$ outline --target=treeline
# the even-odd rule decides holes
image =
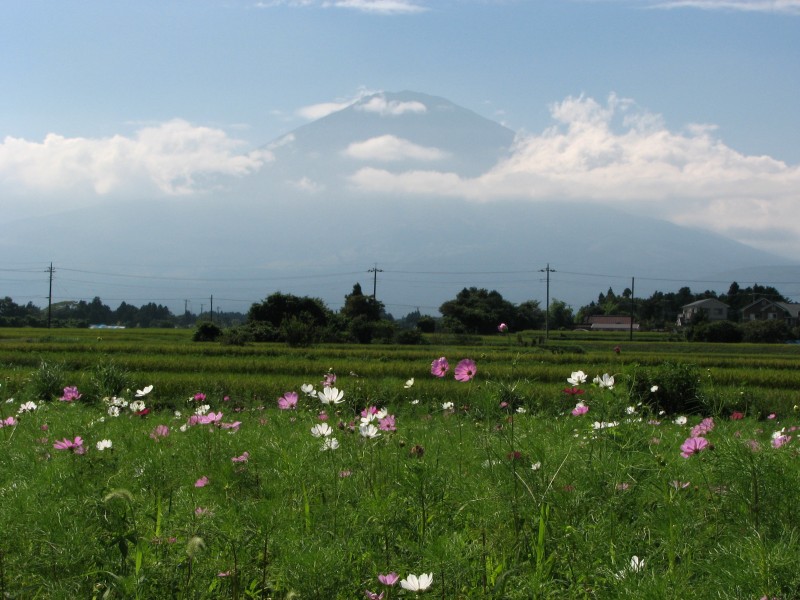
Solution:
[[[64,301],[52,304],[49,308],[41,308],[31,303],[24,305],[17,304],[10,297],[0,298],[0,327],[69,327],[86,328],[92,325],[123,326],[129,328],[160,328],[193,327],[198,320],[211,320],[212,316],[208,312],[198,315],[187,312],[181,315],[174,315],[167,306],[151,302],[137,307],[124,301],[115,309],[110,308],[97,296],[90,302],[84,300],[76,301]],[[228,327],[244,321],[245,315],[238,313],[214,313],[212,319]]]

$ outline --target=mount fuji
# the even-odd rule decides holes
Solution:
[[[753,272],[768,266],[799,269],[789,261],[713,233],[586,202],[558,198],[534,203],[512,198],[483,201],[425,190],[425,173],[432,170],[465,179],[481,175],[512,154],[515,132],[442,98],[411,92],[368,95],[343,109],[298,128],[261,148],[266,160],[260,168],[240,177],[208,177],[203,192],[181,196],[152,195],[108,202],[101,198],[91,207],[0,224],[0,251],[6,262],[41,266],[43,274],[27,279],[3,279],[0,295],[40,303],[48,288],[43,269],[52,262],[56,271],[54,293],[61,300],[99,297],[113,308],[122,299],[130,303],[160,302],[181,313],[188,299],[196,313],[201,302],[213,295],[216,309],[241,311],[275,291],[319,297],[336,309],[357,280],[368,293],[376,286],[377,296],[396,317],[416,309],[435,315],[440,304],[468,286],[494,288],[514,303],[534,298],[544,304],[547,284],[544,269],[549,266],[549,294],[579,308],[613,286],[618,292],[635,282],[637,296],[689,286],[695,291],[728,288],[719,274]],[[412,194],[389,187],[380,192],[363,182],[411,172],[420,174],[421,186]]]

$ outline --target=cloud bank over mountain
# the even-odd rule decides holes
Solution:
[[[638,106],[635,101],[612,94],[603,102],[587,96],[569,97],[550,105],[551,126],[539,133],[519,132],[511,145],[485,157],[472,172],[451,159],[470,153],[469,139],[451,140],[436,136],[438,120],[454,111],[451,105],[422,96],[362,93],[354,100],[307,108],[307,116],[324,115],[311,124],[326,122],[327,138],[313,138],[313,128],[307,131],[300,149],[295,138],[304,128],[260,149],[250,149],[221,129],[195,125],[179,119],[141,128],[131,136],[117,135],[103,139],[67,138],[52,132],[40,142],[8,137],[0,145],[0,191],[27,200],[8,207],[1,218],[5,221],[77,207],[106,204],[144,195],[170,202],[170,196],[192,197],[217,191],[234,180],[257,174],[264,185],[288,185],[301,192],[318,193],[343,185],[348,193],[376,198],[446,197],[484,203],[510,199],[529,202],[578,201],[610,206],[688,226],[704,228],[754,246],[787,256],[800,254],[800,221],[792,212],[800,194],[800,167],[768,156],[752,156],[736,151],[719,138],[713,125],[688,123],[680,131],[667,128],[662,117]],[[371,117],[376,129],[358,131],[358,114]],[[280,169],[289,161],[292,173]]]

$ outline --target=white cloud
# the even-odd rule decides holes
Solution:
[[[346,156],[361,160],[370,160],[382,162],[402,161],[408,159],[422,161],[437,161],[446,157],[447,153],[437,148],[420,146],[408,140],[391,135],[383,135],[359,142],[351,143],[344,152]]]
[[[238,154],[242,142],[229,138],[223,130],[195,126],[183,120],[177,119],[159,125],[141,128],[132,138],[119,135],[106,138],[68,138],[52,133],[47,135],[41,143],[8,136],[0,145],[0,182],[13,189],[47,192],[63,192],[76,189],[90,190],[99,196],[119,191],[129,191],[133,188],[155,189],[166,194],[185,194],[201,190],[203,178],[218,175],[242,176],[257,170],[272,158],[270,153],[262,151]]]
[[[678,8],[693,8],[707,10],[715,10],[749,12],[761,12],[800,15],[800,0],[666,0],[654,3],[654,7],[671,9]]]
[[[406,14],[413,14],[428,11],[427,7],[409,0],[263,0],[254,4],[258,8],[270,8],[283,6],[294,7],[315,7],[348,9],[366,13],[387,15]]]
[[[316,182],[307,177],[303,177],[298,180],[288,181],[287,184],[292,188],[299,191],[310,194],[318,194],[326,189],[325,185]]]
[[[349,181],[358,189],[372,192],[452,196],[484,201],[500,198],[519,198],[535,201],[567,199],[613,204],[685,225],[692,225],[747,239],[763,238],[766,232],[791,230],[800,240],[800,218],[794,218],[795,207],[800,197],[800,166],[791,166],[768,156],[749,156],[730,148],[714,136],[714,128],[706,125],[692,125],[680,132],[668,131],[660,117],[639,109],[632,101],[612,95],[604,105],[588,97],[568,98],[550,108],[555,125],[540,134],[520,136],[510,157],[479,177],[462,178],[455,174],[419,170],[396,174],[373,168],[358,170]]]
[[[317,120],[344,109],[351,105],[354,101],[348,100],[348,101],[320,103],[300,108],[296,111],[299,117],[309,120]]]
[[[359,103],[356,107],[357,110],[376,113],[382,116],[399,116],[408,113],[424,114],[428,109],[423,103],[416,101],[403,102],[394,100],[388,102],[384,95],[377,95],[370,98],[365,102]]]
[[[332,6],[338,8],[346,8],[368,13],[392,15],[395,14],[412,14],[426,11],[426,8],[416,3],[405,0],[332,0],[323,3],[324,6]]]

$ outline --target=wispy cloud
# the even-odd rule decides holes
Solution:
[[[612,204],[667,219],[680,224],[701,227],[742,238],[763,240],[768,233],[790,230],[800,240],[800,220],[787,220],[787,215],[793,214],[800,182],[800,166],[791,166],[771,157],[745,155],[731,148],[715,137],[715,127],[695,124],[677,132],[668,130],[659,116],[640,109],[633,101],[611,95],[605,105],[587,97],[571,97],[550,107],[554,125],[540,134],[520,136],[510,157],[479,178],[462,178],[455,174],[431,170],[396,173],[370,167],[358,170],[349,180],[356,189],[377,192],[465,197],[481,202],[502,198],[518,198],[536,201],[567,199]]]
[[[665,0],[653,2],[652,7],[668,9],[689,8],[707,10],[712,10],[746,12],[758,12],[800,15],[800,0]]]
[[[358,91],[354,97],[337,99],[332,101],[314,104],[299,108],[295,112],[296,115],[307,120],[314,120],[322,118],[344,109],[365,97],[377,93],[363,88]]]
[[[420,146],[410,141],[391,135],[384,135],[350,144],[344,153],[348,157],[366,161],[390,162],[408,160],[408,159],[427,162],[440,160],[446,157],[447,153],[437,148]]]
[[[347,9],[365,13],[387,15],[415,14],[427,11],[427,7],[420,3],[407,0],[262,0],[254,5],[259,8],[270,8],[282,6],[307,8],[312,7]]]
[[[69,138],[52,133],[39,142],[8,136],[0,144],[0,180],[6,188],[20,191],[63,192],[74,190],[89,190],[99,195],[136,190],[156,190],[164,194],[177,195],[199,191],[208,178],[218,175],[241,176],[253,172],[272,159],[272,155],[264,150],[240,154],[243,143],[231,138],[223,130],[193,125],[179,118],[157,125],[140,128],[132,137],[117,135],[105,138]]]

